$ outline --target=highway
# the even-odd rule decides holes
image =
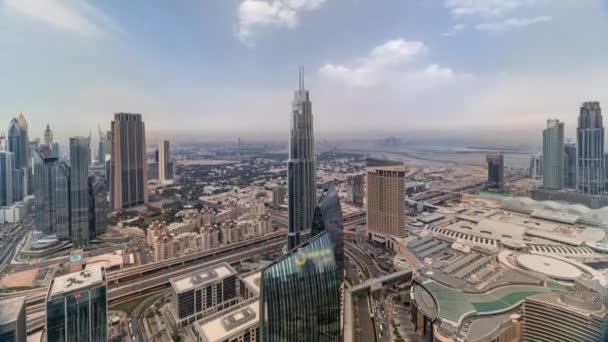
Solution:
[[[4,244],[1,248],[0,263],[0,271],[2,271],[6,265],[10,263],[15,254],[18,245],[25,235],[29,230],[25,225],[20,226],[22,227],[17,228],[17,232],[13,236],[12,240],[8,244]]]
[[[192,266],[180,268],[169,272],[164,272],[158,275],[148,276],[143,277],[136,281],[113,288],[108,288],[108,303],[113,304],[135,297],[145,292],[147,292],[170,287],[169,279],[178,276],[186,274],[213,266],[224,262],[233,263],[248,259],[257,255],[274,250],[279,250],[285,245],[284,241],[278,241],[272,243],[257,247],[211,260],[207,262],[202,262]]]

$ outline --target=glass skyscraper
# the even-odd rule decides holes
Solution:
[[[12,205],[13,201],[13,182],[12,175],[13,177],[14,159],[14,155],[12,152],[4,151],[0,151],[0,206]]]
[[[604,131],[601,110],[599,102],[584,102],[580,109],[577,132],[577,192],[585,194],[596,195],[600,195],[604,194],[604,176]]]
[[[543,133],[543,187],[549,189],[563,189],[564,181],[564,124],[555,119],[549,119],[547,122],[547,126]]]
[[[46,330],[47,342],[107,342],[107,298],[105,273],[99,266],[88,270],[77,272],[57,277],[51,282],[47,296],[46,309]]]
[[[326,231],[309,240],[279,259],[275,261],[262,271],[260,286],[260,332],[262,341],[269,342],[326,342],[341,341],[339,280],[337,276],[337,268],[330,233]]]
[[[71,230],[72,242],[75,247],[87,246],[91,238],[90,229],[90,206],[89,181],[88,168],[90,164],[90,142],[89,137],[70,137],[70,198]]]
[[[333,183],[324,190],[319,199],[318,204],[315,208],[311,235],[315,236],[325,231],[329,233],[332,243],[334,255],[336,262],[337,273],[339,284],[343,283],[344,273],[344,223],[339,196]]]
[[[34,189],[35,219],[36,229],[48,234],[56,233],[56,169],[57,157],[49,156],[38,150],[34,150],[33,154],[34,166]]]
[[[56,163],[55,199],[56,207],[55,206],[56,220],[56,235],[58,239],[65,240],[70,238],[71,232],[71,227],[70,184],[70,167],[66,162],[63,161]]]
[[[300,79],[299,90],[295,91],[292,105],[291,122],[291,130],[289,146],[289,156],[287,168],[288,188],[288,250],[292,249],[303,241],[309,236],[313,217],[313,213],[316,202],[316,169],[314,157],[314,147],[313,118],[309,93],[304,87],[302,69],[300,69]]]

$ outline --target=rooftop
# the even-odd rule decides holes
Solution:
[[[83,289],[88,288],[105,285],[105,278],[101,267],[96,267],[82,271],[76,272],[61,276],[55,278],[51,284],[50,297],[59,296]]]
[[[21,308],[25,308],[26,296],[20,297],[10,299],[0,300],[0,326],[9,323],[16,321],[18,318]]]
[[[203,336],[203,340],[210,342],[216,342],[228,340],[233,335],[246,329],[255,328],[259,323],[259,301],[256,300],[248,305],[231,310],[227,313],[209,321],[200,323],[198,327],[199,333]]]
[[[171,285],[176,293],[180,293],[203,286],[207,284],[222,280],[224,278],[236,274],[235,270],[227,263],[222,263],[222,264],[200,271],[170,279]]]
[[[252,291],[254,291],[256,295],[258,295],[260,291],[260,286],[261,272],[256,272],[251,274],[250,274],[242,278],[243,280]]]

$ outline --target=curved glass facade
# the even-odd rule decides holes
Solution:
[[[344,274],[344,245],[343,241],[344,237],[344,223],[339,196],[333,183],[325,189],[319,199],[319,203],[315,208],[311,235],[315,236],[325,231],[329,233],[332,241],[333,249],[337,267],[337,272],[339,284],[343,284]]]
[[[263,342],[323,342],[340,341],[340,302],[338,278],[331,238],[329,232],[323,232],[276,261],[262,271],[260,287],[261,333]]]

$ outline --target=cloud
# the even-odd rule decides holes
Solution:
[[[298,22],[298,17],[301,12],[316,10],[327,0],[243,0],[240,5],[238,10],[239,22],[239,39],[244,42],[250,42],[256,28],[264,26],[271,26],[293,28],[297,26]]]
[[[100,25],[111,23],[111,20],[95,7],[85,1],[72,1],[68,0],[64,1],[54,0],[5,0],[4,3],[5,8],[17,14],[29,17],[40,22],[57,29],[84,35],[96,35],[104,32]]]
[[[353,66],[327,63],[320,68],[319,73],[323,78],[353,87],[367,88],[391,82],[399,82],[409,84],[416,87],[417,85],[424,86],[454,79],[457,75],[450,68],[442,67],[437,64],[433,64],[421,69],[407,66],[425,53],[429,49],[422,41],[409,41],[402,39],[395,39],[373,48],[367,56],[355,59],[359,61]]]
[[[449,31],[442,33],[442,36],[446,36],[447,37],[456,35],[459,32],[465,29],[466,27],[465,25],[461,24],[457,24],[453,26]]]
[[[471,16],[476,16],[484,18],[505,16],[508,13],[521,8],[534,6],[537,1],[535,0],[445,0],[445,6],[454,17]]]
[[[516,17],[494,22],[484,22],[479,24],[475,26],[476,29],[481,31],[498,32],[505,32],[526,27],[535,24],[546,22],[551,20],[552,18],[548,16],[539,16],[537,17],[528,18],[524,17],[520,18]]]

